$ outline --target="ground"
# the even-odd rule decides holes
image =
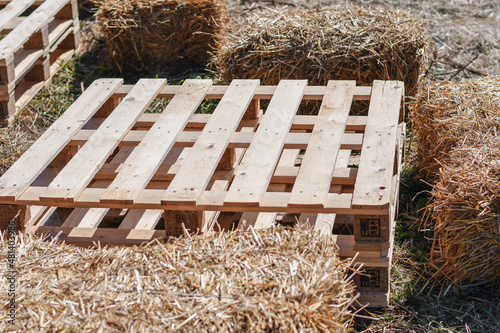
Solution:
[[[408,153],[401,185],[400,214],[398,219],[392,277],[391,306],[386,309],[360,313],[374,319],[356,319],[353,326],[356,331],[371,332],[500,332],[500,286],[472,286],[462,289],[435,283],[425,264],[433,235],[431,229],[423,227],[429,187],[420,179],[412,161],[414,145],[409,132]],[[231,11],[239,13],[279,3],[291,6],[303,6],[314,7],[332,5],[344,6],[349,5],[378,6],[407,10],[424,20],[430,37],[430,45],[424,81],[446,80],[459,81],[486,75],[500,75],[500,2],[483,0],[320,0],[228,1]],[[12,128],[0,130],[0,142],[2,149],[0,159],[0,174],[4,172],[52,121],[96,78],[118,76],[107,68],[104,44],[98,25],[93,17],[94,10],[92,4],[81,7],[82,26],[84,33],[83,53],[65,65],[50,89],[44,89],[23,112]],[[167,77],[173,82],[192,77],[212,77],[210,72],[203,69],[182,68],[163,73],[142,73],[124,78],[131,84],[142,76],[153,76]]]

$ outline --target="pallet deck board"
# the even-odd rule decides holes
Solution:
[[[356,183],[353,201],[353,206],[357,207],[372,206],[388,207],[390,203],[391,190],[392,188],[391,183],[392,179],[398,128],[397,124],[403,91],[403,84],[397,81],[379,81],[375,80],[373,84],[373,94],[370,104],[367,124],[364,137],[362,151]]]
[[[104,164],[106,159],[109,155],[116,147],[118,143],[134,125],[135,121],[140,115],[149,105],[155,97],[158,91],[166,84],[166,80],[162,79],[141,79],[135,87],[110,115],[106,120],[57,176],[48,187],[41,197],[46,200],[74,202],[89,183],[100,168]]]
[[[310,133],[286,133],[284,141],[284,149],[303,149],[307,148],[312,134]],[[248,148],[256,134],[255,132],[235,132],[230,135],[228,148]],[[341,139],[341,149],[361,150],[363,138],[363,133],[344,133]],[[176,139],[175,147],[192,147],[198,140],[202,132],[198,131],[182,131]],[[142,130],[133,130],[128,133],[120,143],[119,146],[137,146],[145,137],[149,131]],[[94,134],[96,130],[82,129],[74,137],[70,144],[73,145],[83,145]]]
[[[10,1],[0,12],[0,31],[6,29],[9,24],[13,20],[17,19],[19,15],[26,11],[35,1],[33,0],[18,0],[14,1]]]
[[[190,116],[194,113],[206,94],[207,89],[211,86],[212,80],[186,80],[183,87],[168,105],[151,130],[149,130],[140,143],[127,160],[111,185],[101,198],[100,202],[117,201],[133,204],[149,182],[172,147],[178,134],[186,125]]]
[[[122,79],[101,79],[94,82],[80,97],[75,103],[71,105],[61,117],[57,119],[54,123],[18,160],[12,167],[8,169],[0,179],[0,197],[17,199],[49,164],[65,146],[71,140],[73,136],[113,94],[122,82]]]
[[[44,25],[49,23],[53,18],[68,2],[67,0],[47,0],[36,9],[28,18],[24,20],[10,33],[0,41],[0,59],[7,59],[11,52],[15,52],[20,49],[27,40]]]
[[[353,81],[329,81],[324,99],[318,114],[317,121],[314,127],[298,174],[293,187],[289,205],[292,206],[303,206],[303,205],[323,207],[325,199],[330,187],[332,175],[337,157],[342,144],[342,140],[346,125],[346,121],[350,110],[355,84]]]
[[[229,88],[224,96],[221,100],[207,124],[200,135],[176,176],[163,196],[162,204],[166,206],[172,203],[185,202],[195,204],[202,193],[205,189],[209,181],[228,145],[230,137],[236,129],[252,99],[256,88],[259,84],[259,80],[233,80]]]
[[[225,201],[225,205],[254,205],[259,206],[263,195],[271,179],[274,169],[279,161],[280,153],[284,145],[286,134],[289,130],[302,98],[307,81],[291,80],[282,80],[278,86],[275,93],[251,142],[242,161],[235,171],[236,175],[228,191],[228,195]]]

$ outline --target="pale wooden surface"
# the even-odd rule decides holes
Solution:
[[[284,139],[284,149],[304,149],[308,147],[312,133],[287,133]],[[230,135],[229,139],[228,148],[248,148],[256,135],[256,132],[235,132]],[[341,140],[341,149],[347,149],[358,150],[362,148],[363,137],[363,133],[343,133]],[[174,145],[177,147],[192,147],[200,138],[201,132],[197,131],[181,131],[177,137]],[[144,138],[148,134],[143,130],[132,130],[121,141],[120,146],[137,146]],[[72,145],[83,145],[96,131],[84,129],[79,132],[70,143]]]
[[[274,226],[278,213],[268,213],[248,212],[244,212],[240,220],[238,225],[238,229],[247,230],[251,227],[258,229],[264,229]],[[278,166],[294,166],[300,152],[297,148],[293,150],[284,150],[282,154],[278,163]]]
[[[244,156],[242,161],[236,170],[236,175],[230,188],[224,204],[231,205],[237,205],[241,204],[258,206],[272,176],[274,170],[278,162],[284,143],[286,135],[289,131],[295,114],[301,101],[304,89],[307,85],[307,81],[301,80],[282,80],[279,84],[274,94],[252,141]]]
[[[46,0],[26,19],[20,24],[4,38],[0,42],[0,59],[6,59],[22,47],[25,42],[38,30],[44,25],[48,24],[50,20],[52,20],[55,14],[61,10],[68,2],[68,0]]]
[[[293,118],[291,130],[312,130],[316,122],[317,116],[311,115],[297,115]],[[367,116],[348,116],[346,124],[346,130],[351,131],[359,130],[363,131],[366,125],[367,120]],[[186,127],[191,129],[202,128],[207,123],[211,116],[210,114],[193,114]],[[142,114],[136,124],[141,127],[150,128],[162,114],[150,113],[148,114]],[[241,123],[243,127],[250,126],[255,121],[243,119]]]
[[[48,187],[41,197],[49,200],[74,202],[88,184],[104,163],[106,159],[134,124],[136,120],[140,115],[149,105],[155,97],[159,90],[166,84],[166,80],[162,79],[141,79],[126,97],[107,118],[100,127],[57,176]]]
[[[120,171],[115,179],[101,198],[101,202],[117,201],[129,204],[133,204],[147,185],[174,144],[178,134],[186,125],[190,116],[194,113],[204,97],[208,88],[212,85],[212,80],[186,80],[178,94],[172,99],[155,124],[147,133],[123,165]]]
[[[318,114],[317,120],[310,139],[298,174],[293,187],[289,205],[292,206],[312,206],[323,207],[323,205],[330,187],[332,176],[338,153],[340,149],[346,125],[346,121],[350,110],[355,85],[355,81],[330,81]]]
[[[136,229],[153,230],[156,226],[163,214],[163,210],[141,210],[133,209],[129,211],[119,227],[119,229]]]
[[[48,165],[66,145],[71,140],[73,135],[79,130],[106,101],[116,90],[123,81],[120,79],[101,79],[94,82],[65,112],[47,131],[18,159],[14,165],[10,167],[0,179],[0,197],[17,199],[29,186],[33,181]]]
[[[326,90],[326,86],[307,86],[304,90],[304,100],[322,100]],[[256,89],[254,97],[257,99],[271,99],[276,92],[277,86],[260,86]],[[353,99],[356,100],[370,100],[370,98],[372,87],[368,86],[357,86],[355,89]],[[207,94],[207,98],[212,99],[221,99],[229,87],[226,85],[213,85]],[[158,96],[160,98],[172,98],[180,90],[180,86],[171,85],[173,86],[165,86]],[[132,85],[123,85],[118,92],[118,96],[123,97],[134,87]]]
[[[391,191],[391,185],[397,138],[399,111],[404,90],[403,83],[398,81],[374,81],[372,97],[369,108],[368,121],[366,126],[358,173],[355,187],[352,205],[356,207],[374,206],[375,207],[388,207],[390,203]]]
[[[12,1],[7,4],[0,12],[0,31],[5,30],[11,21],[11,20],[15,19],[20,15],[33,4],[36,0],[15,0],[17,1]]]
[[[181,168],[163,196],[162,202],[168,206],[173,203],[184,202],[195,204],[198,198],[206,188],[212,174],[215,170],[220,159],[224,153],[228,145],[230,137],[236,129],[253,97],[254,91],[259,84],[259,80],[233,80],[227,92],[221,100],[206,126],[190,152]]]

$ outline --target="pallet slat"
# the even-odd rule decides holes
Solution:
[[[206,126],[187,157],[182,168],[179,171],[165,193],[162,200],[162,204],[166,206],[180,202],[196,204],[197,200],[205,189],[209,181],[229,143],[230,136],[236,129],[251,101],[253,97],[255,90],[259,84],[259,80],[233,80],[227,92],[221,100]]]
[[[307,81],[302,80],[282,80],[279,84],[257,131],[241,163],[236,170],[236,175],[228,191],[228,195],[224,203],[229,206],[242,204],[247,205],[259,206],[279,159],[281,151],[284,145],[286,134],[290,129],[292,122],[303,95],[304,90],[307,85]]]
[[[0,12],[0,31],[5,30],[11,21],[11,20],[15,19],[29,8],[35,1],[33,0],[19,0],[15,1],[10,1]]]
[[[388,207],[390,203],[394,160],[395,156],[395,150],[397,139],[397,125],[403,92],[403,83],[396,81],[374,81],[372,97],[369,108],[368,122],[366,127],[358,173],[355,188],[353,200],[353,207],[363,207],[367,206],[382,207]]]
[[[100,168],[104,163],[109,154],[115,149],[121,140],[132,127],[139,116],[149,105],[155,97],[159,90],[166,84],[166,80],[162,79],[141,79],[122,102],[116,108],[93,135],[71,160],[52,182],[44,193],[40,197],[41,199],[50,200],[57,202],[63,201],[74,202],[83,191]]]
[[[346,122],[350,109],[355,86],[355,81],[329,81],[327,88],[313,131],[298,174],[293,187],[291,196],[289,206],[316,206],[323,207],[325,199],[330,187],[333,172],[338,153],[341,147],[343,134],[346,126]]]
[[[0,197],[12,200],[16,200],[59,153],[72,138],[75,133],[97,112],[122,83],[122,79],[101,79],[94,82],[66,111],[16,162],[12,167],[8,169],[0,179]]]
[[[68,2],[68,0],[47,0],[42,4],[26,19],[4,38],[0,42],[0,59],[7,59],[15,52],[21,48],[25,42],[29,40],[33,34],[47,24]]]
[[[286,133],[284,141],[284,149],[304,149],[308,147],[312,133]],[[256,135],[256,132],[235,132],[230,135],[228,148],[248,148]],[[350,149],[357,150],[361,149],[363,138],[363,133],[344,133],[341,139],[341,149]],[[174,144],[177,147],[192,147],[199,139],[202,132],[196,131],[184,131],[179,133]],[[148,132],[144,130],[133,130],[128,133],[118,146],[137,146],[144,138]],[[95,133],[95,130],[81,130],[70,143],[72,145],[84,145],[87,140]]]
[[[138,147],[134,150],[113,182],[109,187],[100,200],[102,203],[117,201],[127,204],[133,204],[147,185],[174,144],[178,134],[186,125],[190,116],[194,113],[199,105],[202,101],[208,89],[211,85],[211,80],[186,80],[178,94],[174,97],[155,124],[155,125],[144,137]]]

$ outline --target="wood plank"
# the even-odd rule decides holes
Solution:
[[[306,213],[299,216],[299,221],[303,223],[309,223],[314,229],[319,231],[321,235],[327,235],[332,234],[333,228],[336,222],[338,221],[339,215],[335,214],[313,213]],[[349,150],[340,150],[337,156],[335,164],[334,175],[335,171],[342,170],[346,168],[348,164],[351,151]],[[336,185],[336,193],[341,193],[341,186]],[[334,183],[334,177],[330,180]]]
[[[51,46],[55,44],[61,37],[65,35],[69,28],[72,27],[73,23],[73,19],[66,20],[56,19],[49,23],[49,46]]]
[[[20,110],[29,103],[34,96],[45,86],[48,86],[51,82],[51,78],[47,79],[49,80],[37,82],[31,81],[21,80],[16,89],[16,95],[17,95],[18,90],[25,91],[22,95],[18,97],[16,96],[16,101],[15,104],[16,110]],[[51,77],[58,71],[61,66],[62,62],[70,59],[75,52],[74,50],[69,50],[59,56],[58,60],[50,66],[50,73]]]
[[[220,211],[204,211],[204,216],[202,225],[200,229],[202,233],[209,231],[213,231],[213,229],[220,215]],[[225,191],[229,185],[229,181],[227,180],[215,180],[213,186],[212,184],[211,190],[221,191]]]
[[[0,5],[7,5],[12,2],[19,1],[17,0],[0,0]],[[36,1],[32,4],[37,6],[43,3],[46,0],[37,0]]]
[[[266,229],[271,227],[275,224],[277,213],[270,212],[244,212],[238,224],[238,229],[244,230],[248,230],[252,227],[257,230],[260,229]]]
[[[169,103],[156,123],[147,133],[140,143],[125,162],[116,178],[101,198],[101,202],[111,202],[118,201],[127,204],[133,204],[149,182],[174,144],[177,136],[185,127],[190,117],[196,110],[202,101],[208,89],[212,84],[212,80],[186,80],[179,92]]]
[[[140,244],[143,242],[150,241],[156,238],[163,240],[165,237],[165,232],[162,230],[136,230],[122,229],[100,228],[75,228],[47,227],[43,226],[39,227],[34,226],[31,230],[32,233],[39,234],[59,235],[58,239],[65,242],[82,246],[92,246],[93,242],[97,242],[109,244]]]
[[[50,211],[50,207],[40,206],[35,206],[31,205],[33,206],[28,206],[30,210],[30,217],[28,221],[26,221],[25,227],[25,231],[27,231],[28,232],[30,228],[34,225],[36,225],[45,214],[49,209]]]
[[[312,130],[317,120],[317,115],[296,115],[294,117],[291,129],[294,130]],[[346,131],[363,131],[366,125],[367,116],[348,116],[346,126]],[[199,128],[203,128],[210,118],[212,114],[193,114],[186,127],[192,129]],[[149,129],[157,120],[162,114],[153,113],[155,114],[148,113],[144,113],[139,119],[137,123],[138,126],[145,129]],[[242,120],[241,124],[248,123],[244,126],[249,126],[256,121],[253,120]]]
[[[326,93],[319,111],[318,118],[313,130],[309,143],[304,155],[301,166],[291,193],[289,206],[310,206],[323,207],[326,196],[330,188],[331,180],[337,158],[341,145],[346,125],[346,121],[350,111],[355,85],[355,81],[329,81]]]
[[[244,212],[241,218],[237,228],[244,230],[249,230],[251,226],[256,229],[263,229],[271,227],[275,224],[278,213],[276,212],[268,213],[248,212]],[[300,151],[298,148],[293,150],[283,150],[283,152],[278,163],[279,166],[294,166]]]
[[[53,200],[57,202],[64,201],[73,202],[83,191],[121,140],[132,127],[137,119],[146,109],[155,97],[159,90],[166,84],[166,80],[162,79],[141,79],[126,97],[107,118],[94,134],[69,162],[48,187],[47,189],[40,197],[46,200]]]
[[[270,182],[272,184],[293,184],[298,173],[300,167],[284,166],[280,166],[278,165]],[[357,172],[357,168],[336,168],[334,171],[331,182],[332,185],[354,185],[355,183]],[[159,182],[171,181],[175,176],[180,168],[180,165],[176,164],[162,164],[152,179],[152,181]],[[95,176],[95,180],[113,180],[121,166],[120,164],[110,163],[103,166]],[[227,179],[228,171],[215,171],[213,178],[218,179]],[[38,180],[36,185],[34,182],[33,186],[47,186],[49,183],[38,183]],[[42,179],[41,180],[46,181],[46,179]]]
[[[236,129],[253,97],[254,92],[259,84],[259,80],[233,80],[228,90],[219,103],[216,109],[194,145],[179,171],[168,188],[162,200],[163,205],[181,202],[195,204],[198,198],[206,188],[209,181],[228,145],[230,137]]]
[[[28,233],[29,231],[30,233],[31,228],[35,227],[40,226],[44,226],[48,221],[52,215],[57,209],[57,207],[49,207],[48,209],[44,210],[42,215],[37,221],[33,221],[33,223],[32,227],[28,229],[26,229]]]
[[[284,144],[286,135],[289,131],[295,114],[301,101],[304,90],[307,84],[307,80],[282,80],[279,84],[273,97],[264,115],[260,125],[241,163],[236,170],[236,175],[230,188],[225,203],[227,205],[239,205],[244,204],[258,206],[266,190],[280,157]]]
[[[285,136],[284,149],[303,149],[307,148],[312,134],[310,133],[287,133]],[[256,134],[255,132],[233,132],[230,137],[228,148],[248,148]],[[347,149],[358,150],[362,148],[363,137],[363,133],[344,133],[341,139],[341,149]],[[174,147],[192,147],[199,138],[202,132],[196,131],[184,131],[179,134],[175,140]],[[143,130],[132,130],[123,139],[119,146],[136,146],[140,144],[149,131]],[[95,130],[85,130],[80,131],[76,137],[71,141],[70,145],[84,145],[95,132]]]
[[[54,123],[18,160],[14,165],[10,167],[0,179],[0,197],[11,200],[13,203],[20,196],[49,164],[66,145],[71,140],[73,136],[92,116],[107,100],[123,82],[122,79],[99,79],[94,82]]]
[[[403,83],[398,81],[379,81],[375,80],[373,84],[373,92],[369,107],[368,122],[366,126],[358,173],[355,186],[352,206],[359,208],[367,206],[386,208],[390,205],[391,185],[395,155],[395,151],[397,136],[399,112],[404,89]]]
[[[17,83],[33,66],[44,54],[43,50],[31,49],[23,49],[18,52],[15,59],[15,82]]]
[[[326,89],[326,86],[307,86],[304,91],[303,99],[308,100],[322,100]],[[277,86],[259,86],[255,92],[255,99],[271,99],[276,92]],[[228,85],[215,85],[208,91],[206,98],[211,99],[221,99],[228,89]],[[355,100],[369,100],[370,98],[372,86],[356,86],[353,98]],[[159,93],[158,98],[172,98],[178,91],[180,87],[178,86],[167,86]],[[132,86],[130,85],[123,85],[117,93],[117,96],[123,97],[131,90]]]
[[[104,208],[84,208],[76,207],[73,211],[63,224],[62,227],[96,228],[101,223],[103,218],[105,217],[109,210],[110,209]],[[131,153],[133,149],[132,147],[124,147],[118,152],[112,160],[112,163],[118,164],[124,162]],[[92,188],[107,188],[112,181],[108,181],[98,180],[93,184]]]
[[[68,0],[47,0],[42,4],[20,24],[3,39],[0,42],[0,59],[6,59],[22,47],[25,42],[28,41],[33,34],[47,24],[53,19],[54,15],[60,11],[68,2]]]
[[[135,229],[154,230],[154,229],[161,218],[164,211],[162,210],[145,210],[131,209],[127,214],[122,222],[119,227],[119,229]]]
[[[63,224],[62,227],[68,227],[91,228],[96,228],[100,223],[107,213],[109,209],[101,208],[75,208]]]
[[[207,210],[232,212],[237,211],[289,212],[290,213],[311,213],[315,212],[345,214],[388,215],[388,209],[369,208],[355,209],[351,208],[352,194],[346,193],[337,194],[330,192],[324,209],[304,208],[294,208],[288,207],[289,193],[273,192],[265,193],[263,203],[260,207],[241,206],[237,207],[224,206],[224,202],[227,192],[205,191],[196,206],[184,204],[173,205],[169,206],[170,209],[179,210]],[[62,207],[90,207],[113,208],[130,208],[125,205],[113,204],[101,204],[99,198],[105,190],[94,188],[86,188],[75,203],[57,203]],[[165,209],[160,200],[165,191],[154,189],[146,189],[143,193],[134,207],[138,209]],[[17,204],[24,205],[47,205],[44,201],[40,200],[40,196],[46,189],[46,187],[29,187],[18,200]],[[0,203],[5,203],[3,202],[0,197]]]
[[[16,1],[12,1],[7,4],[4,8],[0,10],[0,31],[6,29],[8,25],[11,20],[16,18],[29,8],[36,0],[18,0]]]

